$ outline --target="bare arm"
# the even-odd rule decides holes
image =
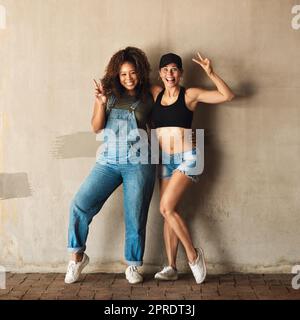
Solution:
[[[104,128],[106,119],[106,105],[102,103],[100,103],[95,99],[93,115],[91,121],[92,130],[94,133],[98,133],[99,132]]]
[[[99,84],[94,80],[96,86],[95,90],[95,94],[96,98],[95,98],[93,115],[91,121],[92,132],[97,133],[99,132],[104,128],[106,120],[106,108],[107,98],[104,93],[101,83]]]
[[[152,87],[151,85],[150,91],[152,95],[154,101],[156,101],[158,95],[163,89],[162,87],[157,85],[153,85]]]
[[[217,88],[217,90],[207,90],[200,88],[191,88],[186,91],[189,102],[188,105],[191,110],[194,110],[198,102],[210,103],[213,104],[225,102],[230,101],[234,98],[234,94],[227,84],[213,71],[210,60],[208,59],[203,59],[198,52],[199,60],[193,59],[193,61],[200,65],[205,71],[208,77],[210,78]]]

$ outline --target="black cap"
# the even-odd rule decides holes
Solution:
[[[160,58],[159,69],[169,64],[174,63],[176,64],[179,69],[182,69],[182,61],[181,57],[173,53],[169,53],[164,55]]]

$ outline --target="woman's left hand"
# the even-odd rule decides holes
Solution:
[[[208,58],[202,58],[202,57],[199,52],[197,53],[198,57],[197,59],[194,58],[192,59],[193,61],[201,66],[207,74],[209,76],[213,72],[211,62]]]

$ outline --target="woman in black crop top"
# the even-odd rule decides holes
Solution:
[[[201,67],[216,86],[216,90],[205,90],[201,88],[183,88],[179,84],[183,71],[181,58],[177,54],[169,53],[162,56],[159,65],[159,74],[165,89],[157,86],[152,88],[152,93],[155,103],[152,113],[152,124],[156,131],[162,155],[162,163],[159,170],[161,199],[160,204],[160,211],[164,218],[164,235],[168,264],[163,270],[155,274],[155,279],[166,280],[174,280],[178,278],[176,266],[176,260],[178,244],[180,240],[186,252],[190,267],[197,283],[202,283],[206,276],[206,269],[203,251],[200,247],[195,249],[186,225],[177,209],[180,200],[185,191],[192,183],[197,181],[201,172],[199,172],[199,152],[195,146],[195,142],[183,137],[191,128],[193,113],[199,102],[217,104],[232,100],[234,95],[228,86],[213,70],[210,60],[202,58],[200,54],[193,61]]]

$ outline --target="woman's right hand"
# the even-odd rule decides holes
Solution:
[[[95,94],[96,102],[100,104],[101,105],[106,105],[107,100],[107,96],[106,96],[101,82],[100,80],[98,84],[94,78],[95,88]]]

